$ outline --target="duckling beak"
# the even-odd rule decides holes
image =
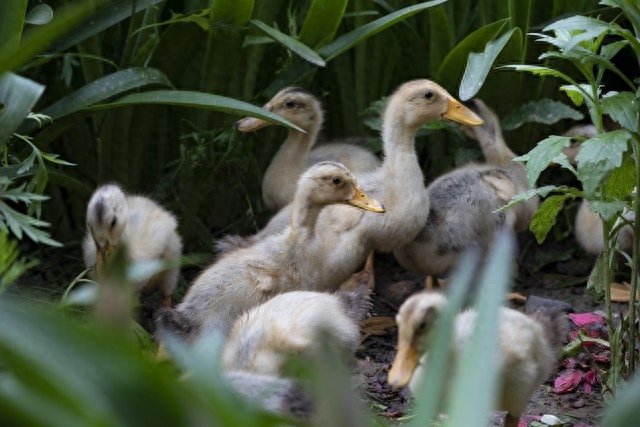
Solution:
[[[102,247],[98,246],[97,245],[96,262],[96,272],[97,276],[101,276],[103,274],[105,266],[113,251],[115,247],[108,242]]]
[[[375,199],[367,195],[360,187],[356,187],[354,194],[352,198],[346,201],[347,204],[357,207],[364,210],[373,212],[378,213],[385,213],[385,208],[381,203]]]
[[[244,133],[248,132],[252,132],[265,127],[272,125],[273,123],[268,121],[252,117],[246,117],[234,123],[237,130]]]
[[[406,386],[411,379],[414,371],[418,365],[420,358],[420,354],[409,344],[399,343],[398,351],[388,375],[388,382],[392,387],[397,389]]]
[[[457,100],[449,96],[447,110],[442,116],[443,119],[447,119],[467,125],[474,126],[480,126],[484,124],[484,121],[476,114]]]

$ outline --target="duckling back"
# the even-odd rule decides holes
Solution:
[[[345,357],[352,357],[359,343],[359,327],[357,322],[347,314],[344,300],[332,294],[302,291],[281,294],[244,314],[234,324],[223,353],[223,363],[226,369],[250,371],[264,374],[279,375],[288,359],[296,355],[309,357],[321,351],[321,340],[325,337],[344,353]]]

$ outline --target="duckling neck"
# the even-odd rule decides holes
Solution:
[[[278,208],[285,205],[291,200],[292,196],[295,192],[298,177],[306,169],[308,153],[316,141],[320,126],[316,126],[307,133],[302,132],[291,129],[284,143],[282,144],[265,172],[262,185],[263,191],[263,198],[270,208]]]
[[[299,239],[311,239],[315,234],[315,229],[322,206],[311,204],[306,200],[302,200],[298,201],[294,200],[293,205],[293,212],[291,222],[292,233]]]
[[[492,126],[486,126],[476,133],[480,147],[486,160],[488,163],[497,165],[509,162],[516,157],[515,153],[507,146],[500,128]]]

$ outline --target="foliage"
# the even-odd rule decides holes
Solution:
[[[545,188],[545,193],[556,192],[542,203],[531,224],[531,230],[535,232],[539,241],[544,239],[565,199],[578,196],[587,200],[592,210],[602,218],[605,246],[591,275],[589,285],[600,292],[604,291],[607,304],[609,335],[612,339],[612,360],[623,360],[622,354],[626,350],[617,342],[613,342],[614,335],[609,287],[615,266],[617,233],[621,227],[613,227],[617,220],[624,221],[623,214],[628,210],[634,212],[637,219],[639,211],[638,194],[633,188],[640,188],[640,160],[638,156],[640,145],[640,102],[636,76],[626,76],[614,62],[614,57],[625,49],[631,49],[640,65],[640,44],[635,36],[640,28],[633,27],[633,32],[617,23],[584,16],[573,16],[549,24],[539,33],[532,34],[540,41],[548,45],[550,49],[539,57],[547,62],[547,66],[511,65],[513,69],[556,78],[565,82],[560,88],[576,106],[585,105],[591,121],[596,127],[598,135],[583,142],[576,160],[577,168],[569,165],[561,149],[569,144],[570,137],[552,136],[542,141],[530,153],[518,159],[527,162],[529,184],[533,185],[543,169],[552,162],[559,163],[571,171],[582,184],[582,189],[562,187]],[[626,349],[629,355],[628,364],[621,368],[626,372],[633,372],[635,365],[636,303],[632,297],[629,307],[630,320],[626,332]],[[627,2],[603,1],[602,4],[619,7],[632,26],[637,22],[634,7]],[[634,239],[633,253],[630,265],[632,269],[632,296],[637,292],[638,239]],[[610,90],[603,82],[608,72],[618,76],[626,87],[623,91]],[[603,126],[603,116],[608,116],[621,128],[607,132]],[[610,384],[615,384],[623,372],[611,369]],[[568,70],[560,69],[567,62],[574,68]],[[639,229],[635,220],[634,230],[637,237]],[[622,175],[633,179],[621,179]]]

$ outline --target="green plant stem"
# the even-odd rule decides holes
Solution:
[[[629,304],[629,344],[628,348],[629,358],[629,363],[628,374],[634,375],[636,359],[635,355],[636,331],[636,297],[638,286],[638,267],[640,259],[640,240],[636,237],[640,235],[640,221],[637,220],[640,218],[640,160],[638,157],[640,153],[640,134],[634,133],[634,137],[632,142],[633,146],[636,170],[636,187],[633,196],[634,199],[632,204],[634,212],[633,233],[634,237],[633,242],[632,262],[631,269],[632,270],[630,299]]]

